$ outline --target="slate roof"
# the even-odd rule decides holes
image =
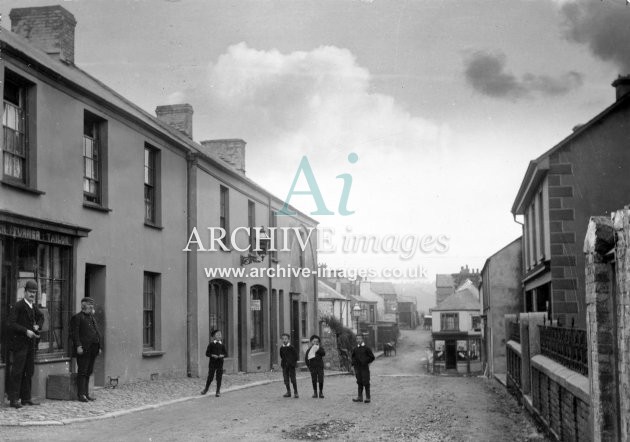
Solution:
[[[321,281],[318,281],[318,299],[323,300],[342,300],[344,301],[349,300],[345,296],[334,289],[328,285]]]
[[[477,291],[472,284],[461,289],[450,295],[436,307],[431,310],[433,311],[455,311],[472,310],[479,311],[481,307]]]

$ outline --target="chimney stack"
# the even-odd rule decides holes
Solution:
[[[616,99],[617,101],[630,92],[630,75],[623,76],[619,75],[617,79],[613,81],[612,85],[616,90]]]
[[[220,139],[218,140],[213,140],[201,141],[201,145],[211,154],[217,155],[224,161],[230,165],[242,175],[245,176],[245,152],[246,142],[240,139]]]
[[[163,105],[156,108],[155,112],[158,119],[181,132],[189,138],[192,139],[192,123],[193,109],[190,104],[176,104],[174,105]]]
[[[74,64],[74,37],[76,21],[73,15],[68,10],[58,5],[53,6],[20,8],[15,8],[10,11],[11,31],[16,34],[26,39],[32,44],[57,59],[70,64]]]

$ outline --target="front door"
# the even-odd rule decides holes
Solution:
[[[291,336],[292,344],[300,353],[300,342],[299,327],[300,323],[299,318],[300,320],[299,313],[299,300],[291,300]]]
[[[457,369],[457,341],[453,340],[446,340],[446,356],[445,354],[446,361],[446,369]]]
[[[95,302],[95,319],[101,332],[103,340],[105,340],[106,321],[105,314],[105,306],[106,298],[105,294],[106,266],[86,264],[85,281],[85,289],[84,296],[93,298]],[[93,378],[95,386],[105,386],[105,366],[106,350],[103,350],[102,354],[97,357],[95,361]],[[108,347],[105,342],[101,342],[104,349]]]

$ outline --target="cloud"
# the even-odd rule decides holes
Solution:
[[[481,51],[477,51],[464,60],[466,81],[477,91],[491,97],[515,100],[530,96],[534,93],[547,96],[563,95],[582,85],[582,74],[572,71],[555,78],[545,75],[537,75],[529,73],[524,74],[521,79],[506,70],[506,56],[501,53],[492,53]]]
[[[624,74],[630,74],[630,8],[620,2],[580,0],[575,0],[562,3],[560,10],[564,20],[564,29],[565,35],[568,39],[578,43],[587,45],[593,54],[602,60],[609,61],[621,68]]]

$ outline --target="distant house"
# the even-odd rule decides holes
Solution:
[[[523,216],[523,231],[522,244],[524,255],[522,281],[523,285],[524,307],[526,312],[546,311],[561,324],[570,326],[574,319],[576,327],[585,328],[586,320],[584,257],[582,243],[591,213],[606,214],[611,208],[626,205],[630,200],[630,182],[627,178],[630,161],[630,150],[628,146],[628,123],[630,116],[630,76],[617,78],[612,84],[616,89],[616,101],[585,124],[576,127],[570,135],[549,150],[530,162],[512,206],[511,214]]]
[[[467,280],[471,281],[476,287],[480,280],[480,275],[478,269],[469,269],[468,265],[460,267],[460,273],[446,274],[436,274],[436,304],[439,304],[452,294]]]
[[[398,313],[398,318],[399,324],[401,328],[407,328],[414,329],[418,326],[419,320],[416,302],[407,300],[399,300],[397,309]]]
[[[481,371],[481,344],[480,303],[477,290],[471,281],[466,281],[458,290],[432,309],[432,339],[434,352],[433,359],[433,369],[435,373],[445,370],[456,373],[469,373]]]
[[[352,328],[352,309],[353,305],[350,297],[345,296],[336,290],[321,281],[318,281],[318,308],[319,318],[333,316],[340,321],[345,327]]]
[[[369,284],[369,290],[382,298],[383,302],[378,304],[379,308],[379,320],[385,322],[398,323],[398,297],[394,285],[390,282],[369,282],[371,283],[362,283],[361,288],[364,289]],[[362,291],[362,297],[364,294]]]
[[[482,280],[480,287],[480,298],[482,303],[483,333],[483,342],[482,363],[487,369],[490,376],[506,373],[506,344],[507,340],[504,314],[516,314],[522,311],[521,278],[522,254],[522,238],[519,237],[488,258],[481,272]]]

